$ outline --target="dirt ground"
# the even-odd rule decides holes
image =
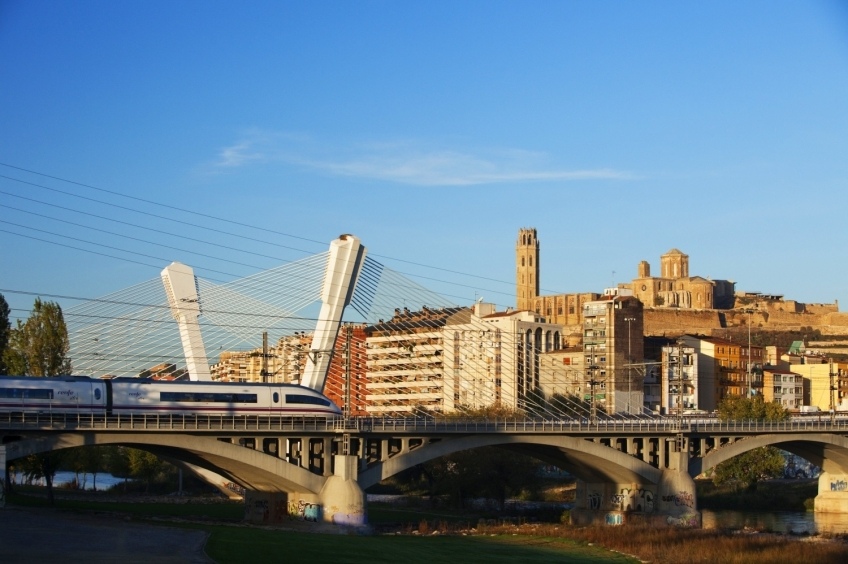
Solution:
[[[203,552],[208,535],[204,532],[137,523],[121,517],[81,514],[53,509],[39,509],[7,506],[0,509],[0,563],[22,563],[57,562],[99,564],[149,564],[168,563],[209,564],[214,562]]]

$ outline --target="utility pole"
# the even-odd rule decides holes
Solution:
[[[751,315],[754,311],[749,309],[745,311],[748,315],[748,323],[747,321],[748,329],[748,336],[747,369],[747,397],[749,400],[752,396],[752,383],[751,360]]]
[[[344,388],[344,416],[347,420],[351,415],[351,355],[352,333],[352,328],[350,324],[346,324],[345,329],[345,365]]]
[[[625,317],[624,320],[628,325],[628,348],[627,371],[628,394],[627,399],[627,413],[632,414],[632,366],[633,360],[632,355],[631,326],[632,322],[636,320],[634,317]]]
[[[351,356],[352,328],[350,324],[345,324],[345,354],[344,377],[344,400],[343,413],[345,433],[342,438],[342,455],[349,455],[351,450],[351,436],[347,431],[351,414]]]
[[[590,422],[595,423],[597,416],[595,389],[597,382],[595,378],[596,372],[598,370],[598,366],[594,365],[589,366],[590,376],[590,382],[589,380],[590,388]]]
[[[834,365],[831,357],[829,360],[829,379],[830,399],[829,403],[831,424],[835,423],[835,404],[834,395],[836,390],[836,386],[834,382]]]
[[[678,346],[678,375],[679,379],[678,394],[678,432],[676,440],[678,451],[683,452],[685,445],[685,437],[683,433],[684,428],[683,407],[683,370],[684,364],[683,349],[684,341],[680,338],[677,342]]]
[[[266,330],[263,334],[263,350],[262,354],[261,375],[261,380],[263,383],[267,383],[268,379],[268,334]]]

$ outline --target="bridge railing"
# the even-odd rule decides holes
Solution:
[[[828,418],[795,418],[785,421],[773,422],[749,420],[743,421],[723,421],[713,418],[680,421],[675,418],[591,419],[573,419],[551,420],[526,418],[488,419],[445,417],[384,418],[361,417],[344,418],[194,415],[155,414],[107,416],[101,414],[25,413],[0,413],[0,431],[28,430],[55,431],[131,431],[194,432],[256,431],[261,432],[309,432],[363,434],[419,433],[424,434],[525,433],[540,434],[669,434],[682,432],[686,434],[746,434],[804,432],[835,432],[848,433],[848,419],[840,418],[833,422]]]
[[[226,416],[222,415],[195,415],[185,416],[170,414],[151,414],[112,416],[93,414],[32,413],[18,414],[5,413],[0,415],[0,430],[113,431],[167,431],[172,432],[235,431],[278,431],[282,432],[305,431],[332,432],[336,430],[337,422],[336,418],[316,417]]]

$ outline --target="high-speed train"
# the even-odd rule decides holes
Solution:
[[[315,416],[341,416],[340,408],[323,395],[311,389],[291,384],[239,383],[181,381],[167,381],[133,378],[97,379],[81,376],[39,377],[20,377],[0,376],[0,413],[73,413],[115,415],[143,414],[208,415]]]

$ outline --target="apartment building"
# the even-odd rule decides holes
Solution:
[[[463,407],[475,408],[496,405],[511,409],[526,409],[536,402],[544,387],[542,371],[544,354],[561,348],[561,326],[545,322],[543,317],[528,311],[514,311],[496,312],[494,304],[478,303],[470,309],[449,319],[444,328],[445,358],[446,371],[449,375],[445,405],[447,410]]]
[[[366,328],[366,413],[377,416],[396,414],[403,415],[439,412],[454,409],[454,395],[453,386],[446,387],[444,364],[444,354],[443,329],[449,318],[469,309],[459,307],[431,309],[425,307],[421,311],[397,310],[391,320]],[[446,398],[452,399],[446,405]]]
[[[762,371],[765,354],[764,348],[720,338],[686,335],[680,338],[685,346],[694,349],[697,359],[699,409],[710,411],[715,410],[722,399],[733,396],[746,396],[763,393]]]
[[[789,370],[800,375],[803,379],[804,393],[802,405],[816,406],[823,411],[828,411],[832,408],[839,411],[848,411],[848,399],[845,394],[848,389],[848,363],[836,362],[829,362],[826,358],[814,355],[806,355],[803,359],[808,362],[790,364]]]
[[[697,360],[698,356],[694,347],[681,345],[674,346],[670,345],[662,348],[661,375],[659,383],[660,389],[660,398],[659,405],[661,413],[670,414],[680,414],[681,408],[684,414],[688,411],[704,409],[699,399],[698,364]]]
[[[545,397],[549,398],[553,396],[582,397],[584,392],[583,386],[588,379],[586,372],[585,356],[582,345],[576,346],[568,346],[543,353],[540,358],[540,388]]]
[[[763,369],[763,399],[767,402],[774,402],[778,403],[787,409],[795,410],[804,404],[804,386],[803,377],[799,374],[791,371],[776,369],[767,367]]]
[[[263,358],[263,348],[257,348],[245,351],[222,351],[219,355],[218,361],[209,368],[213,380],[228,382],[299,383],[306,363],[306,353],[311,343],[312,335],[304,332],[296,332],[295,334],[281,337],[275,346],[268,348],[267,356]]]
[[[644,401],[644,371],[638,368],[643,362],[643,304],[625,291],[615,289],[609,292],[601,299],[583,304],[583,338],[584,366],[588,380],[584,382],[584,398],[611,413],[642,413]]]
[[[366,326],[359,324],[347,324],[342,326],[334,344],[334,351],[328,371],[323,393],[349,416],[364,416],[368,414],[367,407],[367,379],[366,375],[367,357],[366,339],[367,333]]]

